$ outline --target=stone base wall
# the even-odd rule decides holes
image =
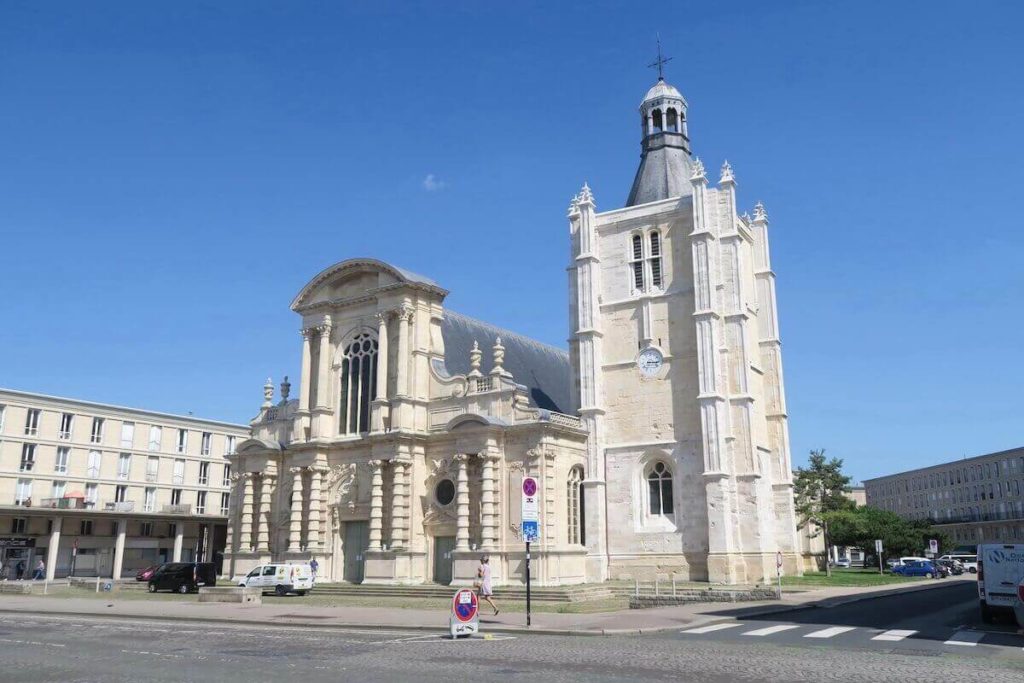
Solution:
[[[775,588],[753,588],[738,590],[694,590],[678,591],[675,596],[631,596],[629,600],[630,609],[638,609],[654,607],[674,606],[683,604],[717,602],[730,603],[754,601],[777,600],[781,598]]]

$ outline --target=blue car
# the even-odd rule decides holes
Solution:
[[[938,578],[940,574],[939,570],[932,562],[926,561],[914,561],[903,565],[897,566],[892,569],[892,573],[897,575],[914,577],[914,576]]]

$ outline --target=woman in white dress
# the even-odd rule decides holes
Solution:
[[[498,615],[499,611],[492,599],[493,595],[491,575],[491,568],[489,565],[489,556],[482,556],[480,559],[480,565],[477,572],[480,598],[488,603],[494,611],[494,615]]]

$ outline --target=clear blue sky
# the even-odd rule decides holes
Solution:
[[[762,199],[770,212],[795,465],[815,446],[842,458],[856,479],[1024,444],[1021,413],[1024,270],[1021,204],[1024,101],[1020,3],[865,2],[583,3],[5,2],[0,16],[0,386],[239,421],[256,414],[265,377],[298,376],[299,320],[287,307],[295,292],[321,268],[348,257],[371,255],[434,277],[450,290],[449,307],[564,347],[566,338],[566,206],[585,180],[593,187],[600,210],[622,206],[639,158],[637,104],[655,77],[649,68],[657,29],[672,60],[665,73],[689,100],[692,147],[714,173],[726,157],[736,170],[743,209]]]

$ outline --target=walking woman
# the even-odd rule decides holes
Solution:
[[[489,556],[484,555],[480,559],[480,564],[477,572],[478,578],[479,594],[480,598],[486,601],[494,609],[494,615],[498,615],[499,611],[492,599],[493,593],[491,575],[491,568],[489,564]]]

